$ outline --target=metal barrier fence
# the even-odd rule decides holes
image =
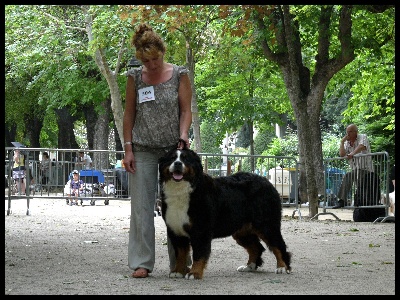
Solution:
[[[281,198],[281,202],[283,206],[298,206],[298,164],[296,159],[292,157],[282,156],[243,155],[239,154],[221,154],[199,153],[203,163],[204,172],[214,177],[219,176],[225,176],[240,171],[244,171],[254,173],[268,178],[276,188]]]
[[[282,206],[289,207],[294,207],[292,218],[297,212],[301,220],[301,212],[299,208],[298,183],[299,171],[299,164],[295,158],[286,156],[269,156],[255,155],[233,154],[222,154],[198,153],[201,158],[204,172],[213,177],[224,176],[232,174],[241,171],[254,173],[267,178],[276,188],[280,196]]]
[[[389,156],[387,152],[377,152],[369,154],[358,154],[353,157],[351,162],[345,157],[339,157],[324,159],[324,177],[325,187],[323,201],[320,203],[323,208],[323,212],[316,215],[312,219],[316,218],[320,215],[329,214],[339,219],[333,212],[327,212],[327,209],[331,209],[340,204],[341,208],[346,209],[367,208],[377,208],[382,207],[385,211],[385,216],[377,218],[375,221],[383,221],[394,220],[394,217],[388,216],[389,202],[389,185]]]
[[[78,160],[80,149],[17,148],[11,147],[6,149],[7,159],[5,165],[6,184],[9,188],[6,197],[8,204],[7,216],[11,213],[11,200],[16,199],[27,199],[27,215],[29,215],[29,204],[31,198],[58,198],[66,200],[67,204],[70,200],[67,183],[72,176],[72,170],[79,170],[80,178],[85,182],[85,192],[78,197],[81,204],[85,201],[89,201],[92,206],[97,201],[104,201],[104,205],[108,205],[110,200],[123,199],[130,200],[130,188],[128,182],[128,175],[123,166],[124,151],[94,150],[85,150],[84,153],[90,156],[92,160],[91,169],[86,169],[84,164],[80,164]],[[281,197],[282,206],[294,207],[293,216],[297,210],[301,219],[298,207],[298,164],[295,158],[283,156],[272,156],[229,154],[221,154],[199,153],[206,173],[214,177],[228,175],[240,171],[252,172],[268,178],[276,188]],[[17,187],[12,177],[14,151],[18,149],[25,154],[26,177],[24,182],[29,183],[24,194]],[[51,161],[49,165],[48,178],[44,178],[45,174],[42,169],[41,159],[44,152],[49,153]]]
[[[84,182],[84,190],[78,197],[81,204],[85,201],[89,201],[91,205],[95,205],[95,200],[103,200],[105,205],[108,205],[110,200],[114,199],[129,198],[129,191],[128,178],[125,170],[121,164],[124,153],[123,151],[95,150],[83,150],[84,154],[89,156],[92,161],[91,166],[87,167],[79,156],[80,149],[59,149],[37,148],[5,148],[6,157],[5,170],[6,186],[8,186],[8,208],[7,215],[11,214],[11,200],[16,199],[27,199],[27,215],[29,215],[29,203],[31,198],[56,198],[65,199],[68,204],[72,197],[68,197],[71,192],[67,184],[72,177],[73,170],[78,170],[80,177]],[[21,189],[21,184],[13,179],[13,159],[15,150],[19,150],[24,155],[25,171],[25,194]],[[50,155],[50,160],[47,171],[45,172],[41,161],[44,151]]]

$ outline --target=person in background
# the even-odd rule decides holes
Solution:
[[[27,180],[29,179],[30,180],[29,189],[29,195],[30,195],[34,196],[36,191],[35,180],[33,176],[31,168],[28,168],[29,177],[28,175]]]
[[[77,169],[84,169],[88,170],[92,169],[92,160],[90,156],[89,155],[84,153],[84,151],[79,151],[76,163],[75,165]]]
[[[47,152],[43,152],[40,167],[42,177],[41,184],[43,185],[47,185],[49,181],[50,173],[50,165],[51,161],[48,153]]]
[[[357,126],[354,124],[349,124],[346,129],[346,135],[342,138],[340,142],[339,155],[342,157],[346,157],[352,170],[344,175],[338,194],[338,204],[332,208],[335,209],[344,207],[353,184],[357,179],[357,177],[362,177],[369,172],[373,172],[372,165],[372,160],[370,156],[360,157],[354,158],[354,155],[359,154],[367,154],[371,153],[370,145],[367,136],[364,134],[359,134]]]
[[[390,180],[393,186],[393,190],[389,192],[389,210],[388,215],[391,216],[395,216],[395,166],[394,164],[390,172]]]
[[[395,165],[393,165],[390,170],[389,175],[389,193],[393,192],[395,189]]]
[[[155,198],[158,181],[158,159],[172,148],[183,148],[183,142],[178,142],[179,138],[183,140],[189,146],[188,134],[192,120],[191,106],[192,90],[187,68],[163,61],[166,48],[160,36],[147,24],[139,24],[131,41],[136,50],[136,57],[144,64],[140,67],[132,69],[127,72],[126,96],[126,105],[123,119],[124,155],[123,161],[126,171],[130,173],[128,177],[131,194],[131,209],[128,254],[128,267],[133,270],[132,277],[137,278],[145,278],[153,271],[155,260],[155,235],[154,216]],[[172,245],[167,241],[170,264],[170,268],[175,267],[175,254]],[[187,265],[191,264],[190,257]]]
[[[17,185],[19,195],[20,194],[25,194],[26,190],[25,176],[26,174],[25,159],[24,155],[19,149],[15,149],[14,151],[13,162],[13,167],[12,172],[13,170],[13,175],[12,175],[14,180]]]
[[[68,196],[69,197],[71,198],[69,202],[69,205],[72,206],[73,204],[78,205],[78,198],[80,195],[84,190],[84,184],[83,180],[79,179],[79,171],[77,170],[73,170],[72,175],[73,173],[73,177],[70,182],[69,188],[70,188]],[[73,201],[75,198],[75,204],[74,201]]]

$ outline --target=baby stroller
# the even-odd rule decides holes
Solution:
[[[99,196],[104,197],[113,193],[114,192],[113,185],[106,185],[104,176],[103,172],[98,170],[92,169],[90,170],[80,170],[79,174],[85,185],[86,191],[86,198],[82,198],[89,200],[91,205],[95,205],[95,198]],[[104,201],[104,204],[107,205],[109,204],[109,200],[107,197]]]
[[[66,202],[67,205],[73,205],[75,199],[75,204],[78,205],[78,199],[80,199],[80,203],[82,206],[83,202],[83,197],[87,196],[90,191],[89,190],[85,185],[85,183],[80,179],[77,181],[73,181],[73,174],[79,174],[79,171],[75,170],[71,173],[70,173],[68,182],[65,184],[64,189],[64,194],[66,194],[67,195]],[[91,201],[91,205],[94,205],[94,201],[93,204]]]
[[[69,196],[66,200],[66,204],[71,204],[70,201],[80,199],[80,204],[83,205],[83,200],[90,200],[90,205],[95,206],[96,196],[100,196],[104,197],[108,194],[114,193],[113,185],[106,186],[104,182],[104,175],[101,171],[93,170],[79,170],[81,171],[74,170],[73,172],[79,172],[79,177],[83,185],[83,189],[79,190],[79,195],[73,196],[74,197]],[[64,194],[70,195],[71,193],[70,185],[72,178],[72,173],[69,176],[69,180],[64,188]],[[105,206],[109,204],[109,200],[107,197],[104,201]]]
[[[80,203],[82,206],[84,197],[87,197],[88,193],[90,193],[90,189],[89,191],[85,186],[83,189],[84,190],[80,190],[78,195],[71,195],[74,193],[72,193],[69,185],[70,183],[70,181],[68,181],[64,188],[64,193],[68,195],[66,199],[66,204],[72,205],[73,204],[73,200],[80,199]],[[95,205],[95,201],[93,200],[91,200],[90,204],[93,205]]]

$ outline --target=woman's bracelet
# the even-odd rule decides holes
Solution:
[[[124,145],[133,145],[133,143],[131,142],[124,142]]]

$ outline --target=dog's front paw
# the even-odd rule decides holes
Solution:
[[[282,274],[285,269],[285,272],[288,274],[292,273],[291,272],[291,270],[287,269],[284,267],[278,267],[275,271],[276,274]]]
[[[194,273],[190,272],[186,274],[185,278],[189,280],[202,279],[202,276],[200,274],[196,273]]]
[[[184,278],[185,276],[185,275],[178,272],[172,272],[169,274],[169,278]]]
[[[192,273],[187,273],[185,277],[186,279],[190,280],[194,280],[195,279],[195,275]]]
[[[250,263],[250,264],[245,266],[241,266],[237,268],[237,271],[242,272],[252,272],[256,270],[256,264],[254,263]]]

